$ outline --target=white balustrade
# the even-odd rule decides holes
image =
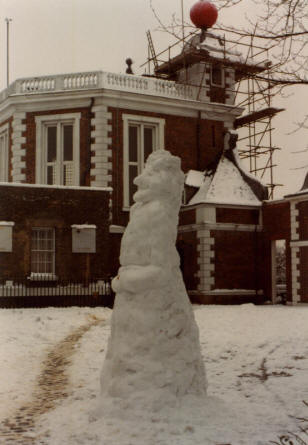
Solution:
[[[54,77],[40,77],[38,78],[26,79],[16,82],[20,82],[20,92],[26,94],[26,93],[39,92],[44,92],[53,91],[55,88],[55,81]]]
[[[17,80],[13,83],[5,90],[0,93],[0,102],[4,100],[10,95],[44,93],[56,91],[71,91],[76,90],[99,89],[114,90],[132,92],[161,97],[168,97],[178,99],[196,100],[198,87],[181,84],[166,80],[141,76],[94,71],[95,72],[77,73],[30,78]]]
[[[62,77],[63,79],[63,89],[67,90],[82,89],[97,88],[99,87],[98,82],[98,74],[100,73],[95,72],[92,72],[88,73],[83,73],[63,75]]]

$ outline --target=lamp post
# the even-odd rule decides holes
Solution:
[[[11,18],[5,18],[5,19],[7,26],[7,88],[9,85],[9,25],[12,20]]]

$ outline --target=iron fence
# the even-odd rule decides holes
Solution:
[[[60,307],[67,306],[104,306],[113,307],[114,294],[111,288],[111,278],[92,278],[87,280],[71,279],[58,279],[55,276],[47,275],[32,274],[29,278],[23,278],[0,279],[0,307],[5,308],[39,307],[56,306]]]

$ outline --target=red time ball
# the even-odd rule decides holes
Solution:
[[[212,27],[216,21],[218,16],[218,12],[216,6],[208,1],[200,0],[193,5],[190,11],[190,18],[193,23],[197,28],[206,29]]]

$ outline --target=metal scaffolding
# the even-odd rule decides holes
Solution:
[[[181,83],[189,84],[187,70],[194,64],[200,62],[218,63],[225,67],[233,67],[235,74],[235,91],[229,91],[234,97],[234,104],[245,109],[243,116],[235,120],[235,129],[238,129],[239,137],[238,141],[239,155],[251,173],[262,181],[268,187],[270,200],[274,197],[275,188],[282,185],[275,182],[274,177],[274,169],[276,165],[274,159],[274,152],[281,149],[273,143],[273,133],[275,129],[272,122],[275,115],[284,109],[273,107],[273,99],[278,90],[277,84],[270,79],[270,73],[273,66],[269,60],[269,53],[272,47],[263,47],[255,43],[256,38],[252,36],[242,36],[237,39],[222,37],[217,37],[224,49],[224,55],[219,60],[202,50],[188,47],[193,37],[198,35],[199,30],[196,30],[159,53],[155,53],[153,42],[149,30],[147,34],[149,45],[149,50],[147,62],[143,66],[147,65],[149,71],[144,75],[173,80],[177,80],[176,73],[185,70],[187,75],[181,77]],[[241,61],[230,62],[225,49],[226,47],[240,51],[242,55]],[[200,81],[198,99],[202,101],[200,91],[205,88],[202,77]],[[211,32],[215,35],[215,29]],[[185,52],[185,46],[189,49]]]

